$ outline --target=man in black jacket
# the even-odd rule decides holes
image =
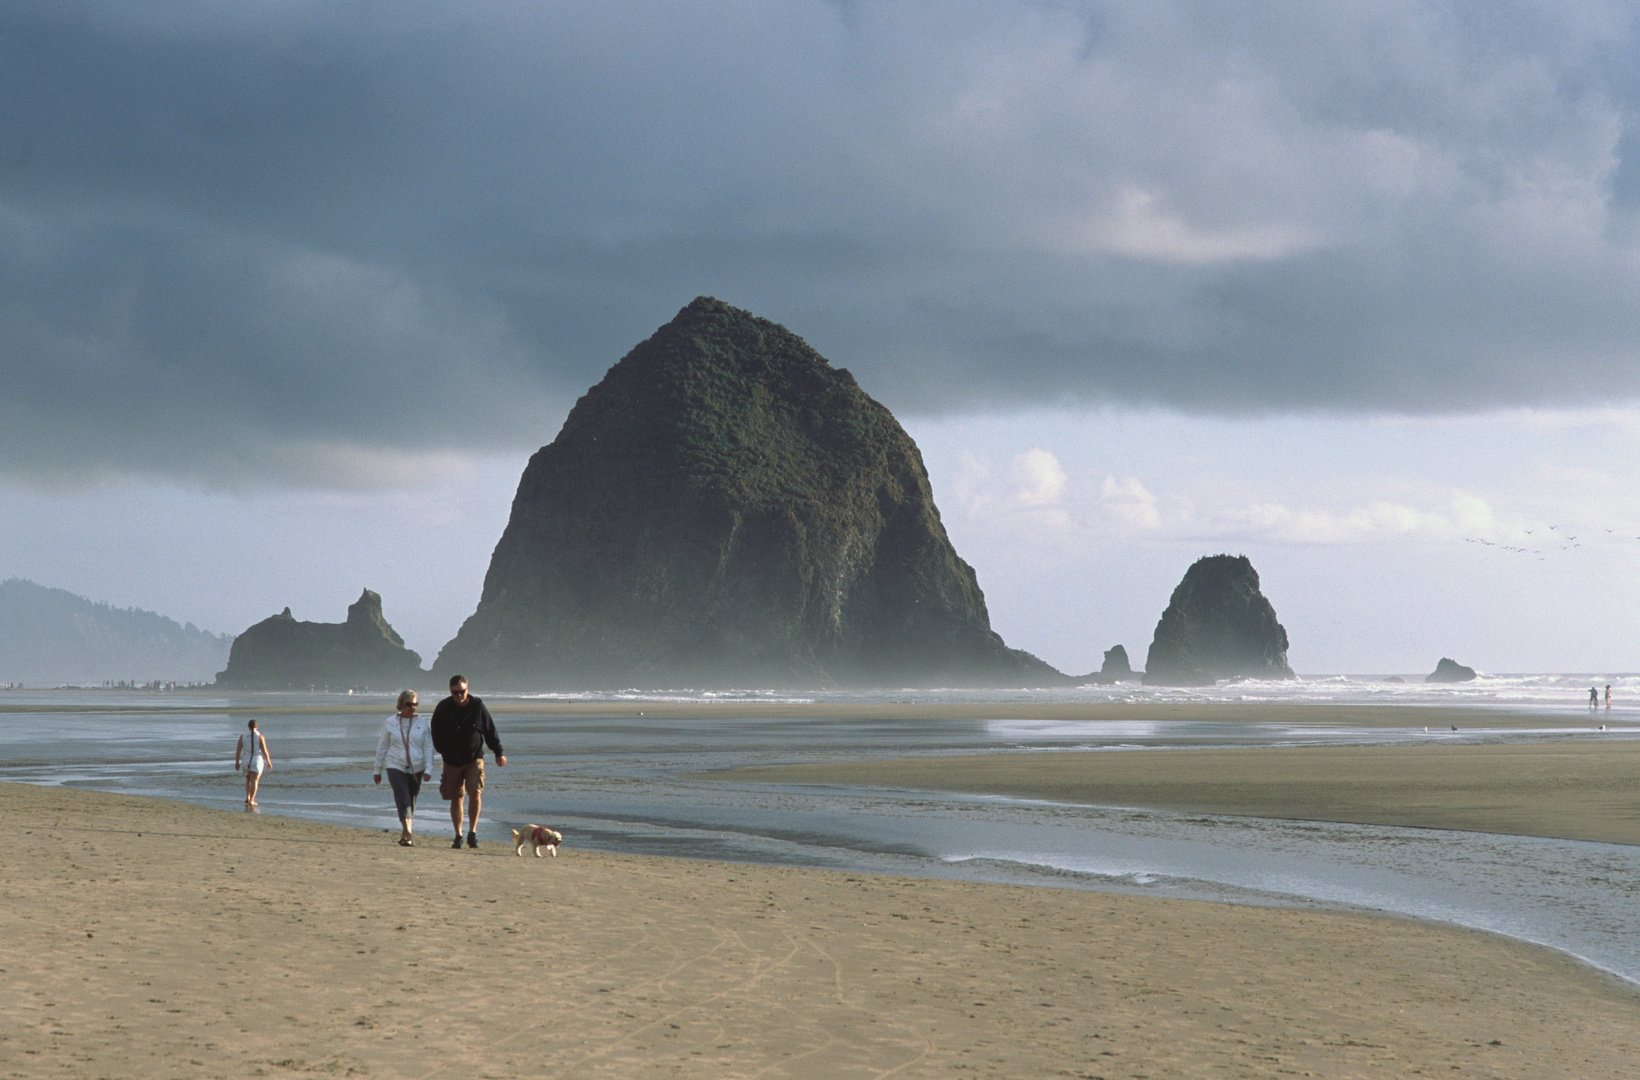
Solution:
[[[477,848],[476,828],[481,806],[481,795],[484,785],[483,750],[486,743],[494,753],[497,767],[505,767],[507,761],[497,735],[492,717],[480,699],[469,694],[467,680],[458,674],[450,679],[450,695],[436,705],[430,724],[432,741],[443,762],[440,795],[449,801],[455,833],[454,849],[462,846],[463,797],[466,793],[468,830],[465,840],[469,848]]]

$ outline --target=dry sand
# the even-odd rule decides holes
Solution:
[[[516,858],[501,844],[456,853],[439,831],[411,850],[394,846],[390,834],[76,790],[0,783],[0,874],[0,1077],[140,1077],[352,1075],[390,1077],[1187,1077],[1628,1077],[1640,1046],[1640,993],[1556,953],[1478,933],[1393,919],[581,852],[570,845],[557,860]]]
[[[840,784],[1011,796],[1080,804],[1479,831],[1640,845],[1640,739],[1585,738],[1524,743],[1197,749],[986,754],[759,767],[709,774],[717,778],[766,782]]]

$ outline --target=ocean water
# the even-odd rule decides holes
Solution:
[[[510,765],[490,769],[480,839],[500,843],[511,825],[534,821],[563,830],[568,847],[1087,889],[1243,903],[1364,909],[1485,929],[1560,949],[1631,981],[1640,982],[1640,847],[1431,830],[1179,814],[989,797],[721,781],[700,775],[744,765],[903,755],[1247,745],[1640,738],[1640,675],[1489,676],[1457,687],[1344,676],[1178,690],[1120,686],[1034,692],[909,691],[881,694],[774,692],[553,695],[564,715],[497,714]],[[376,735],[392,704],[345,696],[59,691],[0,691],[0,780],[85,787],[239,809],[244,781],[232,772],[233,746],[248,717],[257,717],[275,758],[261,792],[262,812],[397,832],[389,790],[370,783]],[[1417,724],[1356,727],[1199,719],[1039,720],[1017,715],[1036,703],[1106,700],[1145,703],[1316,701],[1479,708],[1497,714],[1496,725],[1467,718],[1460,732]],[[612,718],[574,712],[574,702],[737,701],[730,718]],[[871,715],[869,705],[985,705],[981,717],[916,720]],[[799,702],[865,705],[862,719],[780,718],[757,708]],[[451,835],[445,804],[430,789],[422,798],[417,833],[436,841]],[[1614,708],[1588,711],[1588,688],[1612,684]],[[1522,725],[1515,713],[1555,714],[1556,726]]]

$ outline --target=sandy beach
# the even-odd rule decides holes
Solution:
[[[0,813],[9,826],[0,909],[0,1075],[11,1077],[445,1076],[926,1077],[1179,1077],[1630,1076],[1640,1041],[1640,992],[1549,950],[1470,931],[1386,918],[582,852],[570,844],[558,860],[517,858],[501,844],[452,852],[438,827],[415,849],[395,847],[390,834],[71,789],[0,784]]]
[[[1060,802],[1222,814],[1480,831],[1640,845],[1640,739],[1558,740],[1527,743],[1241,748],[985,754],[756,767],[718,773],[719,778],[764,782],[840,784],[1011,796]]]

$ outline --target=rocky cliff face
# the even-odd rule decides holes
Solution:
[[[367,688],[382,691],[399,689],[427,682],[418,653],[410,650],[383,617],[381,597],[366,588],[358,601],[349,607],[346,621],[339,624],[296,621],[288,607],[283,612],[257,623],[234,640],[227,668],[217,675],[215,686],[233,689],[284,690]]]
[[[1063,677],[1033,656],[1007,648],[992,630],[974,571],[954,552],[941,523],[918,449],[889,412],[789,330],[712,299],[700,298],[620,361],[576,404],[555,440],[533,456],[521,479],[508,526],[494,552],[479,607],[438,657],[436,674],[463,673],[483,685],[523,688],[854,685],[1023,685],[1061,682]]]
[[[1246,556],[1219,555],[1201,558],[1187,570],[1158,623],[1148,654],[1144,682],[1151,685],[1211,685],[1216,679],[1231,677],[1286,679],[1295,677],[1287,662],[1288,638],[1271,605],[1259,590],[1259,577]]]

